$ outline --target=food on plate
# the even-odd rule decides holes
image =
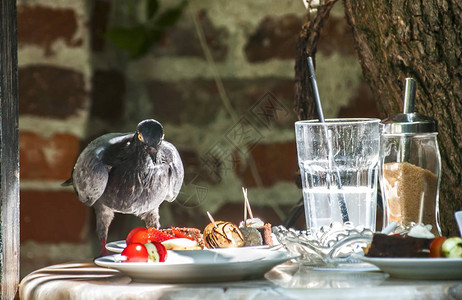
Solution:
[[[444,255],[442,251],[442,245],[446,239],[446,237],[442,236],[436,238],[431,242],[430,247],[430,257],[438,258],[439,257],[444,257]]]
[[[195,228],[184,228],[172,227],[169,229],[164,229],[160,230],[152,227],[148,228],[142,227],[136,227],[130,231],[126,238],[127,245],[134,243],[143,244],[154,242],[158,242],[163,243],[167,250],[198,250],[204,248],[204,243],[199,229]]]
[[[126,238],[126,243],[127,245],[130,244],[131,238],[132,240],[133,235],[140,231],[148,229],[146,227],[138,226],[140,227],[136,227],[131,230],[128,234]]]
[[[452,237],[448,238],[442,243],[441,250],[444,256],[450,258],[462,258],[462,237]]]
[[[143,244],[155,241],[160,242],[175,238],[176,237],[163,231],[155,228],[154,227],[150,227],[148,228],[143,230],[139,230],[134,233],[128,243],[128,244],[135,243],[139,243]],[[127,238],[128,240],[128,235]]]
[[[197,228],[189,227],[172,227],[169,229],[163,229],[162,231],[166,232],[178,238],[186,238],[191,239],[191,238],[195,240],[197,244],[201,249],[205,248],[205,244],[203,238],[202,232]]]
[[[250,205],[247,194],[247,189],[243,187],[242,189],[244,196],[244,220],[240,223],[239,228],[243,234],[244,238],[244,246],[256,246],[265,244],[266,245],[273,245],[272,237],[271,224],[269,223],[264,223],[260,218],[254,218]],[[247,218],[247,213],[249,214],[250,218]]]
[[[132,243],[127,245],[124,249],[121,254],[124,258],[123,262],[165,262],[166,257],[167,253],[166,247],[162,243],[158,242],[150,242],[145,244],[137,243]]]
[[[400,257],[404,258],[415,257],[429,257],[430,251],[430,245],[433,239],[421,238],[417,238],[405,235],[388,235],[377,233],[373,235],[372,241],[364,250],[365,255],[369,257]]]
[[[124,263],[125,262],[147,262],[148,260],[148,252],[146,248],[143,244],[137,243],[133,243],[126,246],[122,252],[121,255],[125,257]]]
[[[152,243],[147,243],[143,245],[147,248],[148,256],[148,262],[165,262],[165,261],[167,254],[167,250],[165,246],[162,243],[158,242],[150,242]]]
[[[163,242],[162,243],[166,248],[168,250],[200,250],[204,248],[200,246],[199,245],[196,240],[192,240],[188,238],[173,238],[175,239],[170,239]]]
[[[411,228],[407,234],[409,236],[417,238],[426,238],[431,239],[435,238],[435,236],[432,232],[431,233],[433,226],[429,224],[427,225],[419,224],[417,224]]]
[[[242,227],[238,228],[240,229],[243,235],[244,239],[244,246],[258,246],[263,245],[263,241],[261,233],[259,232],[257,228],[251,227]]]
[[[422,238],[405,235],[396,234],[392,235],[387,235],[377,233],[373,235],[373,240],[364,250],[365,255],[369,257],[400,257],[404,258],[415,257],[424,257],[439,258],[443,257],[452,258],[462,258],[462,237],[446,237],[442,236],[434,238]],[[425,237],[427,234],[423,233]]]
[[[229,222],[221,221],[213,221],[205,227],[203,232],[203,236],[206,248],[235,248],[244,246],[244,238],[242,233],[238,227],[234,224]]]

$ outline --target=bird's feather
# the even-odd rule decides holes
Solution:
[[[74,188],[81,202],[88,206],[92,206],[102,195],[104,192],[112,165],[107,162],[111,160],[103,161],[103,157],[109,157],[108,150],[125,146],[130,139],[132,135],[129,134],[112,133],[101,136],[93,141],[83,150],[76,163],[72,175],[72,181],[74,185]]]

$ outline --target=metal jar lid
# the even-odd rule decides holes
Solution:
[[[436,120],[424,115],[414,112],[414,104],[416,92],[416,86],[414,78],[406,78],[405,85],[403,113],[387,118],[381,121],[381,130],[382,134],[408,134],[431,133],[437,133],[437,124]]]

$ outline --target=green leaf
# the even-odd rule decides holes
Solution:
[[[138,25],[136,26],[127,28],[125,27],[117,27],[110,29],[106,32],[106,38],[112,42],[117,47],[128,52],[132,58],[138,57],[146,53],[149,49],[150,42],[148,38],[148,34],[145,29],[144,25]]]
[[[181,17],[183,10],[186,5],[187,1],[182,1],[178,6],[167,10],[159,16],[155,22],[155,26],[162,28],[170,27],[176,24],[180,17]]]
[[[159,7],[159,3],[158,0],[147,0],[147,2],[146,15],[148,20],[152,18],[158,11]]]

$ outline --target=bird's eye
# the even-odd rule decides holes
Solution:
[[[138,139],[142,142],[144,142],[143,135],[142,137],[141,133],[138,133]]]

